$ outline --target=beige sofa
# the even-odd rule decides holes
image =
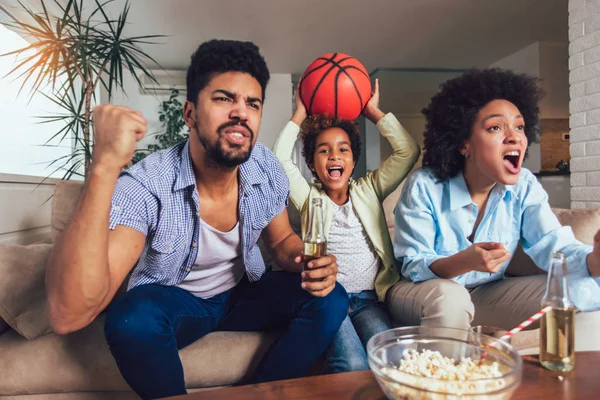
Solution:
[[[60,336],[50,332],[45,314],[44,266],[52,244],[42,244],[27,246],[0,246],[0,315],[4,320],[0,319],[0,399],[123,399],[136,398],[121,377],[105,342],[103,332],[104,315],[102,315],[88,327],[72,334]],[[213,332],[180,352],[185,371],[186,384],[190,391],[244,382],[273,339],[273,335],[256,333]],[[73,182],[61,182],[56,186],[52,214],[52,235],[53,241],[65,225],[80,193],[81,185]],[[588,210],[576,211],[565,210],[557,212],[564,223],[571,223],[580,239],[589,242],[591,230],[600,225],[600,210]],[[600,312],[595,312],[578,321],[577,347],[581,350],[593,348],[591,331],[600,327]],[[393,223],[392,210],[398,195],[396,191],[384,204],[391,228]],[[529,336],[525,335],[520,346],[534,348],[537,333],[532,332]],[[531,263],[521,254],[515,258],[514,263]]]

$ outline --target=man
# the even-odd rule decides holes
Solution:
[[[187,100],[184,107],[184,117],[191,134],[187,142],[151,155],[129,170],[121,172],[121,168],[131,159],[136,143],[146,133],[146,122],[140,114],[125,108],[106,105],[94,109],[95,145],[91,169],[78,207],[56,246],[49,261],[47,276],[50,321],[56,333],[67,333],[88,325],[107,306],[126,277],[132,271],[126,294],[111,305],[105,324],[105,335],[118,366],[127,383],[144,399],[185,394],[184,373],[177,351],[217,328],[221,330],[281,330],[282,334],[265,355],[253,378],[257,382],[302,376],[331,342],[347,312],[347,295],[336,281],[337,266],[334,255],[312,261],[312,269],[301,274],[302,241],[291,229],[286,211],[289,183],[275,156],[264,146],[256,143],[269,71],[257,47],[248,42],[214,40],[202,44],[194,54],[187,75]],[[257,243],[260,236],[283,272],[266,271]]]

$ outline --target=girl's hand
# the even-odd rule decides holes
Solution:
[[[375,81],[375,89],[370,99],[367,103],[364,109],[362,114],[368,119],[375,124],[385,115],[379,108],[379,83],[377,78]]]

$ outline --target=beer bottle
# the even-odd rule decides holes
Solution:
[[[312,202],[310,210],[308,227],[304,241],[303,251],[305,264],[304,269],[307,269],[306,264],[312,260],[326,255],[327,242],[324,230],[324,218],[321,198],[314,198]]]
[[[576,308],[569,297],[567,282],[567,268],[565,254],[555,251],[551,256],[548,273],[546,291],[541,302],[542,309],[548,306],[553,307],[541,318],[540,337],[540,361],[543,367],[553,371],[566,372],[573,370],[575,366],[575,316]]]

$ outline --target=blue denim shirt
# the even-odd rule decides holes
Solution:
[[[522,169],[518,182],[514,185],[496,184],[489,197],[483,217],[474,236],[474,242],[500,242],[512,255],[521,240],[524,250],[542,270],[547,271],[551,252],[557,251],[564,252],[567,258],[569,286],[571,298],[581,310],[600,309],[600,278],[591,278],[587,268],[586,257],[592,250],[592,246],[585,245],[576,240],[570,227],[562,226],[548,204],[547,195],[535,176],[528,169]],[[450,256],[466,249],[473,244],[468,238],[472,233],[479,209],[472,201],[462,173],[440,182],[429,168],[421,168],[413,173],[408,179],[395,210],[395,220],[394,255],[401,263],[401,274],[412,281],[417,282],[438,278],[430,269],[431,264],[436,260]],[[468,288],[474,287],[503,278],[509,259],[496,274],[472,271],[452,279]]]
[[[150,155],[131,168],[122,172],[116,185],[112,200],[109,228],[114,229],[119,225],[130,227],[146,235],[145,247],[131,275],[128,289],[144,284],[175,285],[181,283],[191,270],[199,251],[200,204],[190,155],[189,143],[187,141],[173,147]],[[265,271],[265,265],[257,243],[263,229],[286,208],[289,192],[289,181],[275,155],[264,145],[257,142],[248,161],[240,165],[239,172],[240,181],[239,202],[241,249],[249,281],[257,281]]]

